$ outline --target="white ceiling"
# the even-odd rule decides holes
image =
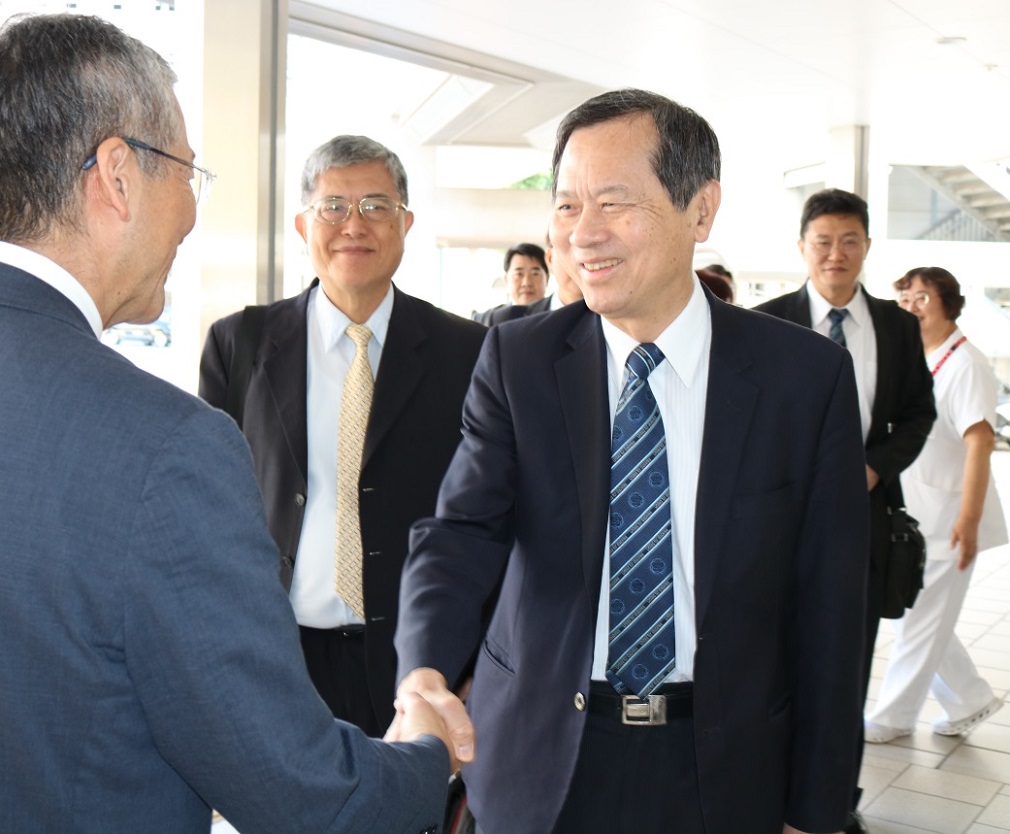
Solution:
[[[713,123],[727,153],[733,148],[747,149],[758,135],[765,160],[785,170],[825,160],[831,128],[868,124],[872,152],[896,164],[950,164],[1010,157],[1010,0],[629,0],[607,4],[579,0],[290,0],[292,30],[378,51],[493,83],[492,91],[429,135],[431,143],[549,145],[554,124],[567,110],[598,90],[629,86],[650,88],[695,108]],[[355,82],[347,76],[334,82],[336,86]]]

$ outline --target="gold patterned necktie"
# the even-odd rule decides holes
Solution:
[[[362,588],[362,549],[359,506],[359,484],[362,456],[374,385],[367,349],[372,333],[366,326],[350,323],[345,332],[355,345],[355,353],[344,382],[339,417],[337,453],[337,500],[335,558],[335,590],[361,619],[365,618]]]

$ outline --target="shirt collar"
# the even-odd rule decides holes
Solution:
[[[346,328],[351,322],[348,316],[332,303],[319,285],[314,290],[314,303],[319,330],[325,351],[333,349],[345,335]],[[387,293],[376,309],[364,324],[368,327],[380,348],[383,346],[387,334],[393,303],[394,291],[391,284]]]
[[[942,356],[953,347],[954,343],[964,335],[959,327],[955,326],[954,330],[943,343],[931,352],[927,358],[927,360],[931,359],[935,356]]]
[[[100,314],[94,301],[81,283],[62,267],[47,257],[33,250],[7,242],[0,241],[0,261],[30,274],[57,290],[66,297],[81,311],[97,338],[101,333],[103,328]]]
[[[683,384],[689,388],[696,376],[708,332],[711,327],[708,303],[699,280],[694,275],[693,292],[686,306],[658,337],[655,342]],[[622,379],[628,356],[639,343],[606,319],[601,317],[603,332],[609,352]]]
[[[807,288],[811,307],[812,327],[816,328],[825,320],[832,309],[843,309],[848,310],[849,316],[856,325],[865,324],[869,319],[869,310],[860,284],[857,283],[853,297],[845,306],[836,308],[819,293],[812,282],[807,280]]]

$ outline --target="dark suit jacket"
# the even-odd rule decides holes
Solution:
[[[475,324],[395,289],[393,307],[377,375],[362,461],[360,507],[363,559],[363,586],[366,622],[366,662],[373,705],[380,724],[392,720],[396,660],[392,642],[397,619],[399,584],[411,523],[433,512],[439,484],[459,441],[462,403],[485,331]],[[295,297],[269,306],[246,400],[242,429],[250,445],[272,535],[281,553],[281,580],[289,588],[302,525],[307,484],[306,351],[306,310],[310,289]],[[241,313],[217,321],[210,329],[201,360],[200,395],[211,404],[223,408],[227,401],[228,372]]]
[[[880,483],[870,495],[871,517],[871,564],[877,573],[882,573],[888,552],[890,532],[887,509],[889,502],[896,506],[902,503],[899,474],[916,458],[924,444],[936,415],[934,404],[932,379],[925,361],[918,321],[892,301],[875,298],[860,287],[869,308],[877,344],[877,379],[870,426],[865,445],[866,463],[880,476]],[[811,328],[809,295],[805,285],[798,290],[763,303],[754,309]]]
[[[694,721],[699,785],[706,829],[713,834],[781,834],[783,820],[810,832],[842,829],[851,797],[862,703],[860,682],[867,548],[866,514],[842,515],[839,506],[865,507],[866,495],[854,376],[848,352],[808,331],[713,300],[710,368],[696,516],[695,589],[697,639]],[[481,603],[505,568],[498,605],[481,647],[468,706],[476,726],[477,758],[464,772],[474,813],[487,834],[526,834],[551,830],[569,787],[586,718],[575,697],[589,689],[608,513],[610,439],[605,343],[598,317],[579,301],[547,316],[534,316],[490,329],[464,407],[464,437],[440,491],[437,517],[415,524],[403,582],[397,643],[401,675],[418,666],[435,667],[452,682],[481,638]]]
[[[0,534],[0,636],[4,645],[0,680],[0,832],[208,832],[214,806],[243,832],[432,832],[442,813],[449,757],[434,739],[395,750],[332,718],[308,679],[289,602],[276,579],[277,552],[267,530],[247,446],[231,420],[175,387],[144,372],[98,341],[80,311],[61,293],[25,272],[0,264]]]
[[[528,305],[503,304],[473,315],[474,320],[489,327],[507,321],[550,310],[552,295],[548,295],[543,298]]]

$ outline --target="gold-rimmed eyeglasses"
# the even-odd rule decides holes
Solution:
[[[384,196],[370,196],[362,198],[356,202],[342,197],[326,197],[303,208],[303,213],[311,213],[314,218],[320,222],[336,225],[348,219],[352,210],[356,209],[363,219],[376,223],[388,222],[394,219],[398,211],[408,209],[405,204]]]
[[[913,293],[903,292],[899,294],[898,299],[899,306],[907,310],[912,308],[913,306],[924,307],[928,305],[930,301],[930,294],[924,291],[919,291]]]
[[[187,167],[193,171],[193,176],[188,180],[198,204],[203,195],[209,192],[210,186],[216,177],[214,173],[191,162],[135,139],[122,136],[122,140],[132,148],[151,152]],[[82,170],[88,170],[96,164],[98,155],[92,154],[87,158],[82,166]]]

